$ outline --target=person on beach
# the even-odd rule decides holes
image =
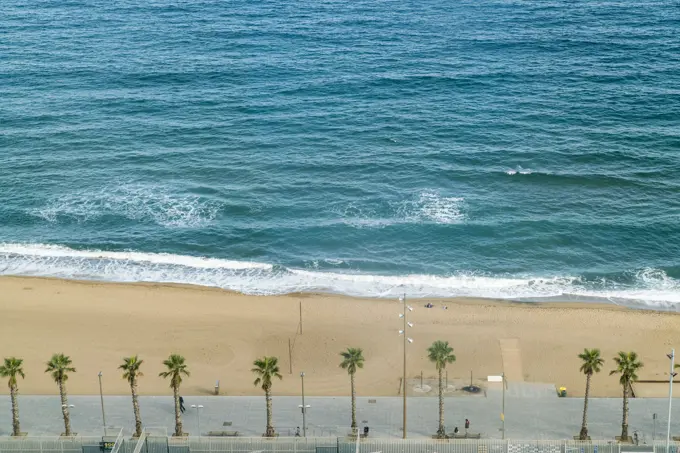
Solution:
[[[180,410],[183,414],[185,411],[184,400],[182,396],[179,397]]]

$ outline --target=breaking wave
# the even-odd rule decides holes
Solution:
[[[93,221],[106,216],[120,216],[130,220],[145,222],[152,222],[163,227],[190,228],[203,226],[215,220],[221,204],[193,195],[181,195],[173,194],[165,188],[135,184],[124,184],[116,187],[107,187],[93,191],[81,191],[53,197],[43,206],[32,210],[31,214],[52,223],[74,221],[79,223]]]
[[[263,263],[235,261],[212,258],[156,253],[79,250],[53,245],[0,243],[0,275],[45,276],[61,278],[124,282],[151,282],[188,284],[215,287],[256,295],[271,295],[301,292],[320,292],[344,294],[352,296],[389,298],[405,293],[410,297],[475,297],[517,300],[563,300],[604,301],[641,308],[674,309],[680,302],[680,282],[658,269],[643,269],[631,273],[626,281],[576,276],[535,277],[527,276],[497,276],[472,273],[459,273],[447,276],[423,275],[376,275],[323,271],[317,266],[307,269],[295,269]]]
[[[443,196],[438,191],[426,190],[415,193],[411,197],[397,201],[382,202],[375,205],[353,202],[341,209],[335,211],[340,215],[342,223],[357,227],[382,227],[400,224],[460,224],[467,221],[466,207],[464,198]]]
[[[524,175],[529,175],[533,173],[533,170],[526,168],[521,167],[523,166],[517,166],[516,168],[512,169],[508,169],[504,172],[508,175],[515,175],[519,174]]]

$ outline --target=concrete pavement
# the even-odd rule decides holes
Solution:
[[[579,432],[583,401],[579,398],[557,398],[552,390],[540,386],[513,384],[506,394],[506,431],[508,439],[570,439]],[[186,412],[183,416],[185,430],[194,435],[198,434],[198,415],[191,405],[203,405],[200,414],[201,433],[205,435],[209,431],[237,431],[244,436],[261,436],[265,425],[265,402],[263,396],[250,397],[199,396],[185,398]],[[488,389],[486,396],[446,398],[446,426],[451,432],[456,425],[463,433],[464,419],[471,419],[471,432],[479,433],[486,438],[502,438],[500,416],[502,391],[498,389]],[[307,397],[307,436],[343,436],[348,433],[350,421],[350,399],[346,397]],[[357,399],[358,420],[362,426],[369,425],[371,437],[401,437],[402,413],[402,399],[398,397],[368,398]],[[61,434],[63,427],[58,396],[36,396],[20,395],[21,428],[32,436]],[[659,398],[638,398],[630,401],[630,432],[639,431],[640,438],[648,442],[665,437],[668,399]],[[622,399],[607,399],[591,399],[589,413],[589,428],[593,439],[612,439],[620,432]],[[73,430],[82,435],[98,435],[103,433],[100,396],[71,396],[68,402],[76,407],[71,409]],[[437,397],[408,398],[408,437],[428,437],[437,430]],[[142,396],[139,401],[144,426],[166,428],[171,435],[174,425],[173,402],[171,396]],[[297,426],[303,427],[299,397],[273,397],[274,425],[281,436],[292,435]],[[123,427],[126,433],[132,433],[134,422],[130,396],[104,396],[107,426]],[[0,435],[11,434],[11,409],[9,397],[4,395],[0,400]],[[672,434],[680,436],[680,404],[674,405]],[[653,413],[659,414],[657,420],[653,420]]]

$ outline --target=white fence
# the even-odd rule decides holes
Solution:
[[[4,437],[0,438],[0,453],[112,453],[112,446],[119,453],[357,453],[357,446],[354,440],[346,438],[308,438],[294,437],[262,438],[194,437],[178,438],[147,435],[142,440],[118,437],[113,443],[111,436],[106,443],[102,437]],[[628,445],[605,440],[584,442],[567,440],[551,441],[485,440],[472,440],[454,439],[446,440],[424,439],[388,439],[370,438],[361,440],[358,446],[358,453],[680,453],[680,443],[672,442],[668,451],[663,441],[647,445]]]

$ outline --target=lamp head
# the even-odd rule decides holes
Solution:
[[[409,343],[413,343],[414,340],[411,338],[409,338],[407,339]]]

